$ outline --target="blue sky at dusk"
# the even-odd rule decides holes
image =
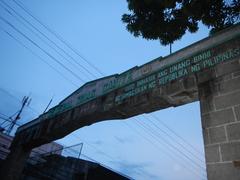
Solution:
[[[158,120],[148,114],[125,120],[104,121],[78,130],[58,141],[67,146],[83,142],[83,154],[97,161],[134,179],[145,180],[151,179],[156,180],[201,180],[206,178],[201,128],[199,103],[196,102],[175,108],[170,108],[152,113]],[[43,112],[49,101],[53,97],[52,106],[56,105],[63,99],[86,82],[103,76],[49,32],[24,11],[12,0],[0,0],[0,100],[0,113],[10,116],[18,110],[23,96],[28,95],[32,97],[31,106],[25,109],[19,122],[24,123],[33,119]],[[58,34],[80,53],[83,57],[89,61],[106,75],[120,73],[138,65],[146,63],[160,56],[165,56],[169,54],[169,47],[162,46],[158,41],[150,41],[140,38],[135,38],[126,30],[125,25],[121,21],[121,15],[128,12],[126,1],[101,0],[103,1],[91,0],[14,0],[20,3],[48,27]],[[182,39],[173,43],[173,52],[185,47],[208,36],[208,29],[201,25],[199,31],[194,34],[187,33]],[[81,81],[68,72],[9,25],[2,21],[1,16],[29,38],[83,79]],[[51,43],[46,44],[47,39],[42,36],[38,31],[45,35],[91,72],[94,76],[90,74],[81,67],[69,63],[70,58],[64,58],[55,51]],[[32,27],[28,28],[29,24],[15,15],[9,6],[39,30],[37,31]],[[198,150],[193,149],[168,129],[164,124],[186,141]],[[67,80],[58,74],[55,70],[61,72]],[[179,144],[183,144],[192,154],[188,152]],[[190,158],[186,158],[178,149]],[[23,47],[20,43],[24,44],[27,48]],[[171,137],[167,136],[164,132],[168,133]],[[173,141],[172,137],[179,142]],[[45,61],[53,67],[52,69]],[[9,36],[6,31],[13,36]],[[169,146],[167,142],[174,146]]]

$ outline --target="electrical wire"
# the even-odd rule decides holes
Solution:
[[[20,103],[21,103],[21,100],[15,96],[5,90],[1,88],[0,87],[0,91],[4,93],[10,97],[11,97]],[[27,108],[28,108],[33,112],[36,114],[40,114],[37,110],[30,106],[27,106]],[[0,27],[1,29],[1,25]]]
[[[173,146],[167,142],[168,141],[163,140],[164,144],[163,145],[165,148],[168,147],[167,149],[168,149],[176,156],[181,159],[181,160],[186,162],[186,158],[192,165],[189,166],[193,169],[194,169],[195,172],[199,172],[199,169],[197,168],[200,168],[204,174],[203,176],[205,177],[206,176],[205,173],[206,173],[205,169],[193,161],[188,156],[183,153],[178,149],[175,149],[174,146]],[[138,121],[137,123],[139,124],[141,128],[145,129],[146,132],[150,134],[150,136],[152,136],[158,143],[162,144],[163,143],[159,140],[161,139],[162,141],[162,136],[161,138],[155,135],[157,134],[155,133],[150,129],[149,128],[149,127],[142,123]],[[180,153],[178,154],[174,153],[176,152]],[[164,145],[167,144],[167,146]],[[192,166],[193,165],[195,166]]]
[[[45,153],[38,153],[37,151],[33,150],[34,151],[31,151],[35,153],[39,155],[36,157],[30,157],[30,159],[32,159],[47,156],[45,155],[53,154],[53,153],[65,150],[69,150],[67,151],[74,155],[80,153],[78,152],[74,149],[72,148],[80,145],[82,146],[83,142],[79,143],[73,145],[67,146],[63,145],[63,147],[56,150],[51,151],[47,152],[48,151],[42,151]],[[93,162],[94,162],[106,168],[118,173],[127,177],[129,177],[125,175],[121,172],[119,172],[108,166],[88,156],[82,153],[81,154],[81,155],[90,160]]]
[[[205,163],[205,162],[193,153],[191,152],[193,151],[188,150],[183,144],[171,136],[170,134],[163,130],[155,123],[149,118],[147,116],[143,115],[143,117],[145,117],[148,121],[146,122],[149,122],[160,131],[163,133],[173,141],[186,151],[190,154],[195,158],[203,163]]]
[[[24,6],[23,4],[18,1],[14,0],[12,0],[13,2],[23,10],[36,21],[41,25],[53,35],[58,39],[73,52],[77,55],[83,60],[90,66],[94,69],[100,74],[103,76],[104,76],[106,75],[88,60],[84,57],[74,48],[65,40],[58,34],[55,32],[42,22],[35,16],[25,7]]]
[[[15,4],[23,10],[30,16],[34,19],[46,29],[56,37],[60,40],[61,40],[63,44],[70,46],[68,42],[67,44],[66,41],[58,34],[52,30],[46,25],[37,18],[25,7],[24,6],[22,3],[15,0],[12,0]],[[2,0],[2,2],[10,8],[17,14],[27,21],[23,16],[19,15],[19,13],[18,13],[12,8],[8,5]],[[166,127],[177,136],[183,140],[186,141],[178,135],[165,124],[163,125]],[[105,74],[100,71],[96,66],[96,70],[97,68],[100,74],[101,73],[103,75]],[[74,51],[72,47],[70,47],[68,48],[73,50],[71,51]],[[54,43],[53,41],[49,39],[50,42]],[[95,65],[91,65],[92,67]],[[45,35],[43,34],[42,34],[43,36]],[[82,56],[80,55],[79,55],[80,57]],[[189,142],[188,144],[190,145]],[[46,38],[48,38],[47,36]]]
[[[9,116],[7,116],[7,115],[0,112],[0,115],[5,116],[7,118],[9,118]]]
[[[153,114],[148,114],[151,116],[155,119],[165,127],[178,138],[181,140],[190,147],[196,152],[202,156],[203,158],[204,156],[205,155],[201,152],[195,147],[185,139],[182,137],[166,124]]]
[[[4,120],[0,125],[1,128],[5,123],[11,121],[8,119],[0,116],[0,119]]]
[[[72,60],[77,61],[63,49],[59,46],[52,40],[29,21],[20,14],[17,12],[11,7],[2,0],[0,0],[0,2],[4,4],[4,7],[1,3],[0,5],[4,10],[18,21],[26,28],[30,31],[36,36],[43,42],[47,45],[52,49],[60,56],[73,66],[75,68],[79,70],[86,76],[87,76],[90,81],[92,79],[87,75],[84,71],[83,73],[82,68],[84,69],[85,67],[81,65],[76,64],[76,65],[72,63],[68,58]],[[67,58],[59,52],[58,50],[59,48],[60,50],[66,54],[69,57]],[[40,34],[46,39],[54,45],[54,47],[40,36],[39,34]],[[15,13],[17,15],[15,15],[9,11],[9,9]],[[90,75],[92,75],[95,79],[95,77],[90,71]],[[31,27],[36,31],[34,31],[29,27]],[[25,24],[26,23],[30,26],[28,26]],[[57,50],[55,47],[57,47],[58,48]],[[34,32],[37,31],[38,33]],[[8,8],[5,8],[6,7]],[[79,66],[76,66],[77,65]]]
[[[0,19],[11,27],[17,32],[20,34],[35,46],[45,53],[45,54],[57,63],[63,68],[71,74],[76,78],[82,82],[84,83],[85,81],[70,69],[67,67],[53,56],[48,52],[45,50],[39,45],[34,41],[30,39],[27,35],[22,32],[11,23],[7,20],[1,16],[0,15]]]
[[[115,172],[126,177],[130,178],[130,177],[124,174],[123,173],[116,170],[98,161],[84,154],[81,155],[92,161],[102,166]]]
[[[186,166],[181,163],[180,163],[183,167],[191,171],[193,171],[193,173],[199,175],[198,173],[198,169],[195,169],[195,168],[192,170],[187,166]],[[71,135],[77,139],[80,139],[80,137],[76,136],[78,135],[72,134]],[[91,145],[93,149],[97,150],[98,152],[97,148],[90,144],[86,142],[83,142],[90,145]],[[177,156],[183,161],[184,161],[186,160],[181,157],[182,156]],[[123,123],[127,126],[128,126],[127,122],[123,121],[122,123]],[[153,135],[151,134],[149,135],[155,138],[156,139],[155,135],[154,137],[155,134]],[[149,142],[155,146],[157,146],[151,142],[152,141],[147,140]],[[113,160],[113,159],[110,155],[109,157],[108,155],[109,159]],[[140,127],[141,129],[142,127],[140,125],[136,124],[134,124]],[[148,136],[149,134],[149,129],[147,132]],[[144,139],[146,140],[146,137],[144,135]],[[177,159],[175,158],[171,158],[175,160]],[[168,153],[164,152],[166,153],[164,154],[170,154]],[[158,138],[157,141],[158,142],[159,142]],[[103,152],[103,154],[107,154],[105,153]],[[132,128],[130,127],[129,127],[130,129]],[[144,129],[143,129],[143,130],[147,131]],[[161,149],[160,149],[161,151],[163,150]],[[138,131],[137,133],[139,134]],[[159,150],[158,146],[157,147]],[[205,169],[204,170],[205,172]]]
[[[145,136],[133,126],[126,122],[123,122],[123,124],[129,128],[131,130],[132,130],[146,141],[148,142],[161,152],[165,154],[166,156],[174,161],[178,162],[179,166],[180,165],[189,172],[190,172],[201,178],[205,179],[207,178],[203,178],[202,175],[199,174],[199,171],[198,171],[194,168],[192,166],[186,165],[182,162],[184,162],[180,156],[180,160],[181,158],[180,162],[176,157],[177,156],[172,156],[174,155],[168,152],[170,151],[167,151],[160,146],[154,143],[153,138],[156,142],[160,143],[158,139],[153,135],[149,133],[149,130],[147,130],[141,126],[135,123],[133,124],[143,130],[148,136],[152,137],[151,139],[147,138],[147,136]]]
[[[5,33],[19,44],[29,51],[32,54],[38,58],[44,63],[48,66],[58,74],[64,79],[68,82],[75,87],[80,87],[76,84],[62,73],[56,68],[47,61],[40,56],[36,53],[33,51],[23,43],[15,37],[14,36],[14,35],[9,32],[5,30],[1,27],[0,27]]]
[[[0,117],[0,119],[5,120],[5,122],[9,122],[12,123],[11,119],[7,119],[7,118]],[[16,121],[15,125],[20,126],[23,124],[21,123],[17,123]],[[0,125],[1,127],[4,123]]]
[[[13,0],[14,2],[16,1],[14,0]]]
[[[155,131],[148,126],[150,125],[146,125],[148,124],[141,122],[143,121],[139,121],[137,118],[136,121],[138,124],[146,129],[155,136],[163,142],[172,149],[180,154],[190,162],[197,167],[203,169],[201,170],[205,171],[205,168],[203,167],[197,162],[187,155],[176,146],[171,143],[164,138],[165,137],[160,136],[160,134],[156,131]]]
[[[102,151],[93,145],[85,141],[81,141],[86,145],[87,145],[98,152],[99,152],[110,159],[110,160],[114,160],[114,158],[110,156],[106,153]],[[82,138],[78,137],[78,135],[74,134],[70,134],[70,135],[78,140]]]

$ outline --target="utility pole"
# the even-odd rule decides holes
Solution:
[[[79,151],[78,159],[80,159],[81,154],[83,147],[83,143],[81,143],[81,147]]]
[[[29,106],[29,105],[31,101],[31,100],[28,96],[24,96],[22,100],[22,104],[21,107],[16,116],[11,123],[9,127],[6,131],[6,134],[10,135],[11,132],[13,128],[16,123],[21,117],[22,116],[20,116],[22,112],[25,107],[25,106]]]
[[[43,113],[45,113],[49,107],[53,100],[53,97],[52,97],[48,104]]]
[[[170,54],[172,54],[172,43],[170,43]]]

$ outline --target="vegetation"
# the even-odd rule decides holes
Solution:
[[[122,20],[126,25],[128,31],[132,33],[135,37],[141,36],[146,39],[151,40],[160,40],[161,45],[165,45],[172,44],[176,40],[180,39],[187,31],[193,33],[197,31],[199,27],[199,21],[210,28],[210,35],[216,32],[239,22],[240,16],[239,10],[240,10],[240,0],[127,0],[129,11],[130,9],[130,14],[125,14],[122,16]]]

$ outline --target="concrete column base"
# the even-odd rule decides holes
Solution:
[[[1,180],[18,180],[24,168],[24,165],[31,152],[31,149],[24,149],[24,148],[20,146],[16,146],[11,148],[11,151],[7,158],[4,162],[2,167],[0,173]]]
[[[201,115],[203,132],[205,151],[207,170],[208,180],[240,180],[240,66],[238,61],[230,62],[222,66],[217,67],[215,72],[216,78],[205,83],[199,84],[199,97],[201,109]]]

